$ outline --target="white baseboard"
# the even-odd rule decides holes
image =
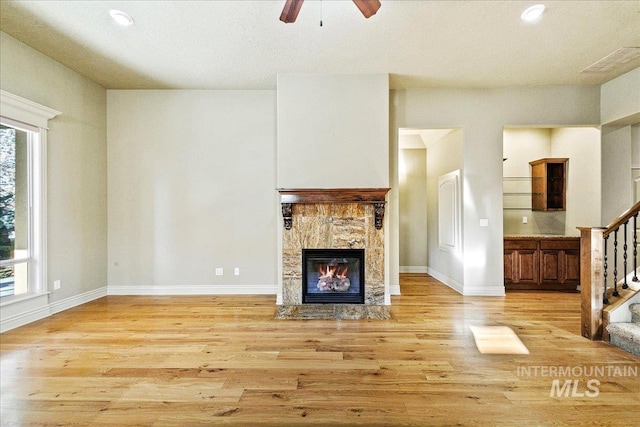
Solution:
[[[399,273],[420,273],[424,274],[428,273],[428,267],[424,266],[399,266]]]
[[[50,316],[50,310],[48,306],[46,306],[41,308],[32,310],[7,318],[3,319],[0,323],[0,332],[5,332],[28,324],[45,318]]]
[[[389,294],[392,296],[397,296],[401,295],[401,289],[399,284],[394,284],[396,285],[389,285]]]
[[[439,281],[461,294],[464,294],[464,286],[460,283],[449,277],[427,266],[427,273],[434,278]]]
[[[481,287],[474,287],[466,286],[443,274],[428,267],[428,274],[459,293],[465,296],[505,296],[505,290],[504,285]]]
[[[136,285],[132,286],[120,285],[108,285],[108,295],[186,295],[277,295],[277,288],[275,284],[269,284],[267,285],[203,285],[199,286],[195,285],[157,286],[150,286]]]
[[[5,332],[45,318],[68,309],[78,306],[107,295],[107,287],[102,287],[95,290],[89,291],[85,293],[67,298],[53,303],[45,303],[45,305],[5,318],[0,321],[0,332]]]
[[[471,287],[465,286],[464,289],[463,295],[468,296],[505,296],[505,288],[503,284],[498,286],[484,287]]]
[[[87,303],[96,299],[101,298],[107,296],[107,287],[102,287],[95,290],[89,291],[82,294],[67,298],[60,301],[54,302],[49,304],[51,314],[55,314],[80,305]]]

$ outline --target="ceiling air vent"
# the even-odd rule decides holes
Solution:
[[[582,73],[606,73],[627,63],[639,57],[640,57],[640,47],[623,47],[606,56],[583,70]]]

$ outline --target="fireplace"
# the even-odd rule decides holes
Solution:
[[[302,254],[302,304],[320,303],[325,304],[329,303],[340,304],[364,304],[365,275],[364,270],[365,262],[364,249],[303,249]]]
[[[386,305],[384,227],[385,195],[389,189],[280,189],[283,222],[282,243],[282,293],[276,319],[390,319],[390,313]]]

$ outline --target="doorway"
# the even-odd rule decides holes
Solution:
[[[454,251],[441,245],[442,223],[439,219],[443,214],[443,210],[439,208],[439,186],[442,182],[441,178],[461,169],[463,164],[462,137],[462,128],[426,129],[411,129],[403,128],[398,131],[399,225],[399,273],[427,273],[451,287],[458,288],[463,281],[461,263],[461,257]],[[460,228],[456,231],[448,231],[447,236],[461,239]]]

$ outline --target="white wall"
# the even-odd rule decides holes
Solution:
[[[634,187],[634,196],[633,203],[640,201],[640,124],[631,127],[632,151],[632,179],[634,179],[633,185]]]
[[[601,86],[601,124],[607,124],[616,121],[625,119],[632,116],[636,117],[636,123],[640,120],[638,115],[640,114],[640,68],[637,68],[621,76],[606,83]]]
[[[109,90],[108,94],[109,290],[113,293],[271,293],[276,294],[276,231],[282,221],[277,217],[276,166],[276,97],[274,91],[125,91]],[[215,276],[216,267],[224,268],[224,276]],[[235,267],[240,268],[240,276],[232,275]]]
[[[503,172],[504,176],[518,177],[523,176],[525,177],[530,176],[530,167],[529,162],[538,159],[551,156],[551,129],[547,128],[505,128],[503,134],[503,156],[508,159],[503,162]]]
[[[427,268],[427,166],[426,149],[406,149],[400,150],[400,161],[404,168],[400,172],[399,180],[400,202],[400,265],[403,272],[426,273]]]
[[[542,88],[396,90],[391,92],[391,188],[397,188],[397,135],[392,131],[401,128],[462,128],[464,137],[463,216],[464,294],[502,295],[504,291],[503,280],[502,135],[504,126],[562,126],[595,125],[599,123],[600,87],[550,87]],[[393,190],[389,194],[390,231],[391,235],[391,284],[398,282],[398,192]],[[483,218],[488,219],[489,227],[480,227],[478,221]]]
[[[602,126],[602,182],[601,186],[602,202],[602,217],[601,222],[602,226],[606,226],[623,213],[633,204],[633,189],[631,177],[632,156],[631,131],[631,126]]]
[[[600,130],[594,127],[564,127],[553,129],[551,134],[552,148],[551,157],[569,158],[567,176],[566,200],[567,204],[564,235],[580,236],[578,227],[596,227],[601,226],[601,189],[601,139]]]
[[[101,290],[106,294],[107,274],[106,258],[107,250],[106,120],[106,90],[100,86],[6,34],[0,31],[0,88],[14,94],[62,112],[62,114],[49,122],[47,149],[47,169],[48,287],[53,291],[53,280],[61,280],[61,289],[52,292],[48,298],[49,305],[54,305],[53,311],[81,302],[86,296]],[[3,310],[3,321],[8,310],[6,306]]]
[[[279,74],[277,95],[278,113],[278,188],[387,188],[389,183],[389,89],[388,74],[356,75]]]
[[[631,159],[633,168],[640,168],[640,124],[635,124],[637,125],[631,126],[631,137],[632,151],[632,155]]]
[[[638,126],[640,122],[640,67],[602,85],[601,90],[602,156],[602,224],[607,225],[630,207],[634,199],[634,183],[630,178],[634,176],[634,168],[640,166],[640,145],[638,134]]]
[[[456,253],[439,248],[439,211],[438,207],[439,203],[438,177],[463,168],[463,133],[461,129],[455,129],[427,148],[427,211],[428,229],[427,233],[428,239],[428,273],[455,289],[461,292],[464,279],[461,253]]]

